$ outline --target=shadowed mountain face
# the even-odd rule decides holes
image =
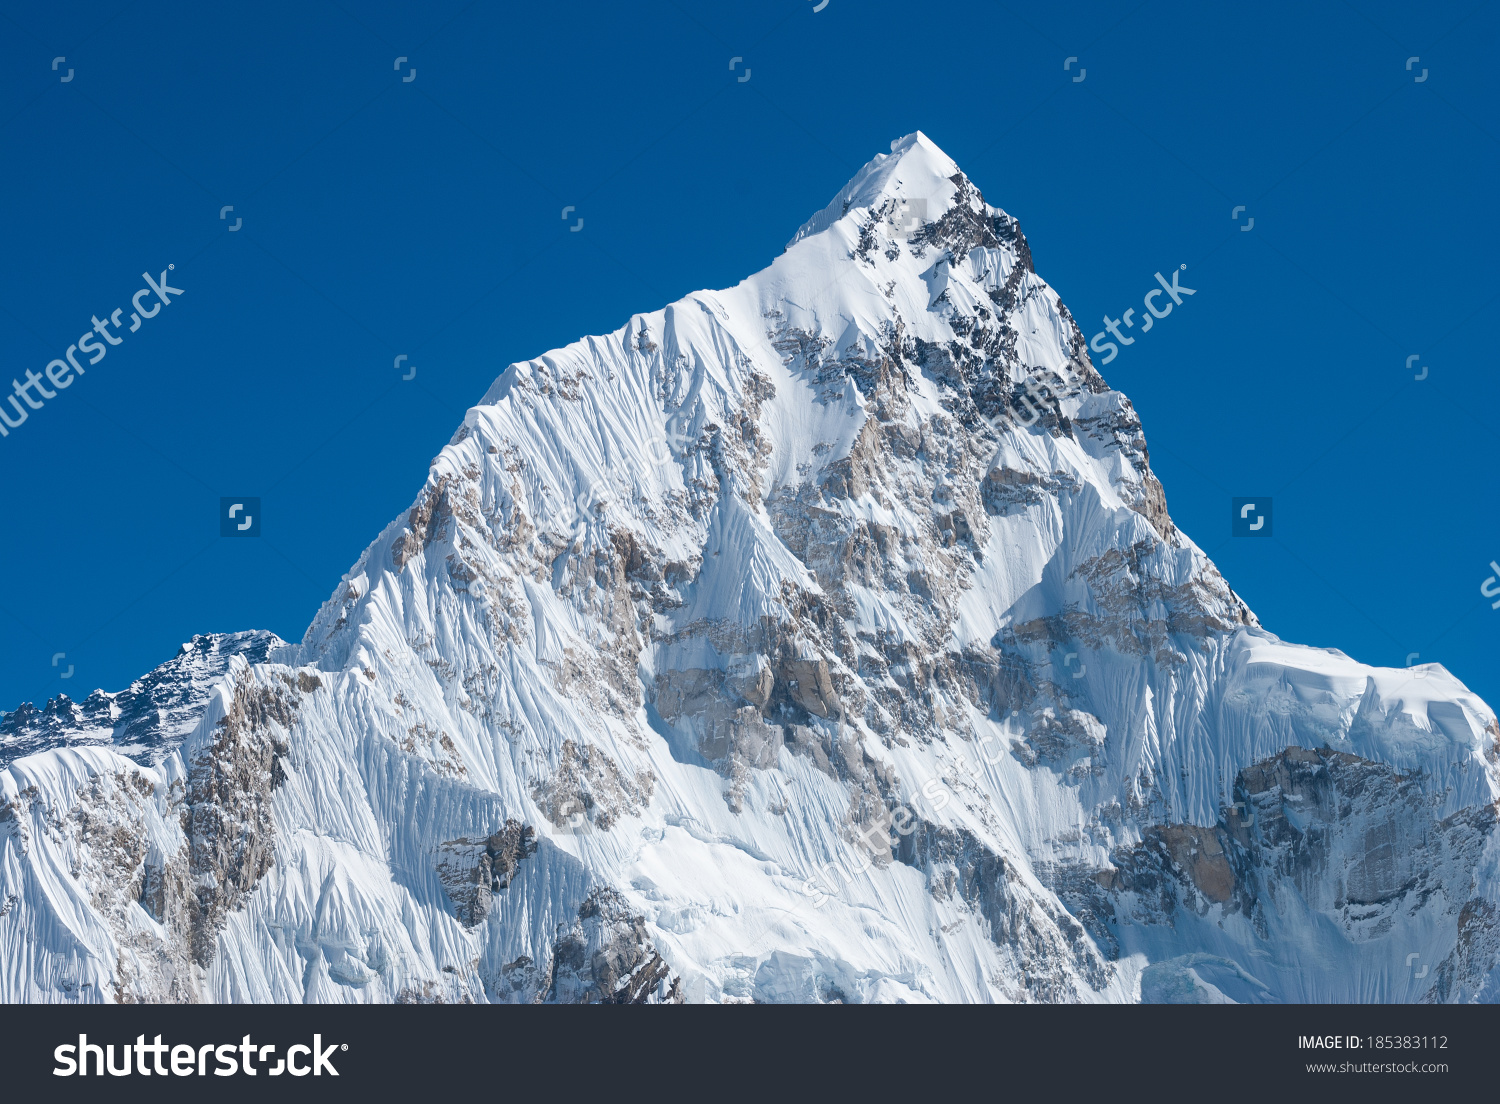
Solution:
[[[1096,372],[1084,333],[1035,269],[1022,229],[920,133],[869,163],[767,269],[730,290],[697,293],[615,331],[507,368],[436,459],[412,507],[368,547],[295,646],[262,632],[201,638],[125,692],[19,709],[0,724],[0,997],[15,1000],[622,1002],[689,1001],[1488,1001],[1496,959],[1496,716],[1440,667],[1385,671],[1271,636],[1169,514],[1134,408]],[[1135,324],[1190,306],[1191,272],[1166,272]]]

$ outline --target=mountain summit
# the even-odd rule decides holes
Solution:
[[[125,693],[19,709],[1,727],[0,832],[0,998],[10,1001],[548,1002],[1285,1001],[1494,1000],[1497,959],[1497,721],[1491,710],[1440,667],[1385,671],[1269,634],[1170,515],[1132,404],[1097,374],[1082,331],[1034,267],[1022,230],[920,132],[893,143],[798,231],[776,262],[732,289],[695,293],[618,329],[506,368],[435,460],[414,504],[367,548],[294,646],[264,634],[201,638]]]

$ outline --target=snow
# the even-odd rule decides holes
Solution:
[[[1245,771],[1291,748],[1330,749],[1403,773],[1424,799],[1400,810],[1416,835],[1496,802],[1495,714],[1438,665],[1395,672],[1280,640],[1259,626],[1192,541],[1150,513],[1149,475],[1128,402],[1094,374],[1063,306],[1011,239],[957,248],[901,231],[892,220],[919,214],[926,229],[955,212],[997,227],[1009,216],[977,199],[951,160],[920,132],[895,141],[800,229],[775,263],[731,289],[695,293],[604,334],[505,368],[431,466],[421,497],[366,548],[299,642],[204,673],[166,739],[125,743],[109,727],[85,730],[111,746],[65,747],[67,734],[0,771],[0,898],[17,901],[0,919],[0,999],[15,1000],[177,999],[351,1002],[532,999],[521,958],[545,968],[559,933],[598,886],[618,889],[691,1001],[1412,1000],[1423,992],[1404,965],[1408,947],[1434,962],[1456,953],[1455,910],[1471,896],[1497,899],[1495,839],[1443,851],[1453,870],[1438,903],[1366,923],[1299,882],[1254,916],[1203,896],[1164,919],[1139,888],[1115,893],[1114,951],[1071,917],[1066,878],[1091,886],[1129,849],[1174,827],[1224,827]],[[285,747],[267,781],[275,856],[213,935],[210,961],[163,966],[171,925],[136,901],[102,905],[108,862],[83,822],[94,814],[150,845],[125,880],[188,852],[179,807],[194,770],[249,691],[295,703],[293,720],[264,722]],[[839,709],[775,721],[785,742],[766,765],[707,755],[709,727],[730,724],[715,677],[750,682],[787,662],[826,663]],[[976,319],[1006,325],[1014,347],[990,360],[1007,392],[1041,368],[1080,378],[1056,404],[1067,433],[992,410],[964,419],[960,387],[909,359],[912,349],[964,347]],[[537,829],[537,846],[475,924],[464,923],[437,869],[445,848],[475,847],[510,818]],[[875,862],[855,841],[856,809],[909,809],[924,828]],[[999,688],[1019,669],[1036,696],[1004,705],[958,687],[982,668]],[[677,674],[708,704],[665,717],[660,687]],[[1367,859],[1352,828],[1334,860],[1360,878]],[[849,534],[871,534],[870,573],[856,578]],[[959,513],[973,536],[937,539],[934,518]],[[999,475],[1000,505],[975,508]],[[920,705],[911,721],[885,705]]]

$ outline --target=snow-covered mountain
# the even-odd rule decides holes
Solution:
[[[1494,999],[1500,954],[1495,713],[1439,666],[1387,671],[1271,636],[1169,514],[1133,406],[1097,374],[1079,326],[1034,268],[1025,237],[925,135],[911,134],[866,165],[768,268],[729,290],[700,293],[503,372],[436,459],[413,505],[367,548],[295,646],[263,633],[201,638],[125,692],[19,709],[0,728],[0,998],[10,1001],[1442,1001]]]

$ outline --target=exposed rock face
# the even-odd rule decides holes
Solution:
[[[1381,942],[1412,916],[1443,917],[1459,935],[1455,949],[1420,990],[1427,1001],[1473,997],[1496,962],[1492,904],[1478,893],[1498,814],[1494,805],[1476,806],[1435,821],[1424,811],[1433,805],[1419,772],[1406,773],[1346,753],[1293,747],[1241,771],[1234,782],[1237,802],[1226,807],[1219,825],[1163,824],[1149,827],[1142,842],[1113,852],[1109,866],[1090,873],[1076,869],[1049,871],[1052,885],[1113,959],[1132,943],[1131,926],[1181,928],[1198,920],[1235,918],[1252,932],[1263,957],[1275,957],[1285,922],[1305,909],[1355,945]]]
[[[439,845],[436,869],[458,917],[465,925],[471,927],[484,921],[490,912],[493,896],[507,888],[521,861],[536,852],[536,831],[512,818],[487,838],[449,840]]]
[[[826,719],[838,718],[842,712],[842,704],[830,678],[828,662],[824,659],[818,658],[809,660],[784,660],[781,670],[787,692],[794,702],[810,714]]]
[[[1434,982],[1421,998],[1423,1003],[1445,1003],[1455,1001],[1471,1001],[1485,994],[1487,976],[1500,958],[1500,925],[1497,921],[1496,908],[1489,900],[1476,897],[1466,904],[1458,916],[1458,939],[1455,947],[1434,971]]]
[[[592,893],[579,908],[577,922],[560,933],[552,953],[550,977],[538,1000],[544,1003],[589,1004],[647,1004],[683,1002],[678,982],[651,943],[643,917],[632,914],[619,894],[606,886]]]
[[[694,731],[697,751],[731,777],[746,766],[761,769],[774,767],[785,736],[780,725],[765,722],[775,680],[764,656],[737,656],[729,674],[717,668],[665,672],[657,678],[656,706],[665,720]]]
[[[607,832],[620,816],[637,812],[650,801],[655,778],[649,770],[639,772],[633,777],[627,776],[615,761],[597,747],[578,744],[564,740],[558,768],[549,780],[537,780],[533,785],[533,798],[556,828],[577,828],[589,824]]]
[[[175,833],[163,842],[163,826],[157,820],[157,781],[133,764],[120,768],[74,774],[71,790],[60,803],[34,785],[0,808],[0,822],[12,826],[23,853],[30,853],[33,830],[61,845],[71,864],[66,875],[90,887],[90,906],[115,937],[120,951],[115,966],[122,983],[113,991],[82,975],[65,973],[59,978],[60,988],[73,1000],[148,1000],[191,1001],[195,999],[190,880],[185,846],[165,849],[181,839]],[[137,901],[160,927],[137,922]]]
[[[1014,965],[1022,986],[1006,995],[1017,1001],[1074,1002],[1083,998],[1072,970],[1059,968],[1065,962],[1082,966],[1083,979],[1095,993],[1105,988],[1114,973],[1083,928],[1070,914],[1033,894],[1018,880],[1016,869],[968,832],[947,829],[924,823],[900,842],[897,854],[901,861],[924,871],[930,893],[939,900],[955,898],[964,902],[987,929],[987,935]]]
[[[1031,716],[1024,739],[1013,742],[1014,755],[1030,768],[1041,763],[1074,779],[1099,772],[1101,759],[1106,748],[1107,730],[1099,720],[1089,713],[1065,707],[1044,706]]]
[[[187,762],[175,751],[154,771],[97,747],[65,753],[73,757],[49,765],[53,785],[28,784],[0,805],[0,822],[20,857],[31,856],[38,831],[44,847],[67,859],[66,877],[89,890],[91,908],[111,933],[117,949],[111,976],[62,980],[62,990],[74,999],[133,1001],[194,1001],[202,998],[203,971],[214,962],[219,932],[274,863],[276,831],[270,798],[286,777],[282,765],[301,698],[322,686],[318,677],[307,672],[258,681],[239,658],[218,686],[221,708],[211,723],[200,715],[198,735],[186,739]],[[33,899],[15,919],[35,931],[51,922],[41,901]],[[166,682],[161,673],[146,685]],[[204,694],[199,709],[211,705]]]
[[[251,663],[263,662],[274,648],[286,646],[273,632],[255,631],[238,633],[195,635],[174,657],[117,694],[96,690],[78,703],[61,694],[39,710],[29,701],[0,719],[0,767],[21,756],[55,746],[109,746],[145,765],[159,763],[193,730],[218,680],[228,671],[231,657],[239,656]]]
[[[227,915],[235,910],[274,862],[275,826],[271,811],[271,794],[285,779],[282,761],[288,750],[287,737],[297,718],[299,683],[288,677],[285,687],[242,679],[236,683],[228,711],[215,724],[212,741],[191,755],[181,814],[188,842],[188,871],[194,890],[190,908],[193,954],[200,967],[208,965],[214,954],[217,935]],[[318,685],[314,675],[303,685]]]
[[[1440,667],[1387,671],[1272,637],[1170,515],[1134,407],[1096,372],[1077,321],[1037,272],[1022,229],[919,133],[868,164],[767,269],[729,290],[700,293],[504,372],[435,460],[412,504],[363,552],[295,646],[263,633],[201,638],[125,692],[16,710],[0,726],[0,999],[129,1000],[505,1002],[1483,1000],[1500,999],[1500,847],[1495,841],[1500,729],[1493,712]]]

